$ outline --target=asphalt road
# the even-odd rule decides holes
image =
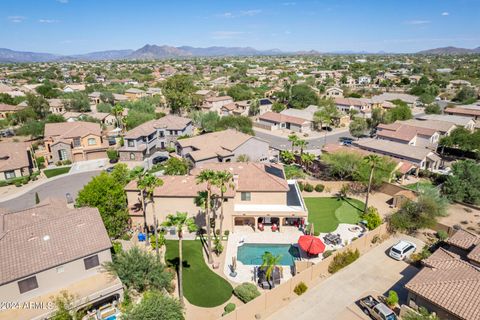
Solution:
[[[326,140],[324,136],[316,138],[307,139],[308,143],[306,150],[320,149],[325,145],[325,139],[327,143],[338,143],[340,137],[352,137],[348,131],[337,133],[327,133]],[[283,137],[272,134],[266,133],[263,131],[259,131],[255,130],[255,135],[260,138],[270,143],[270,147],[280,150],[291,150],[291,142],[288,141],[288,138]]]
[[[21,210],[35,205],[35,193],[38,193],[40,200],[50,197],[65,198],[66,193],[70,193],[73,197],[75,199],[79,191],[90,181],[93,176],[97,175],[102,171],[88,171],[90,172],[85,172],[66,176],[47,182],[15,198],[0,203],[0,207],[9,210]]]

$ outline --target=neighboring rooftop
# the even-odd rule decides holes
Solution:
[[[47,138],[66,138],[83,137],[92,134],[97,136],[101,136],[101,125],[97,123],[77,121],[75,122],[51,123],[45,124],[44,137]]]
[[[422,161],[428,156],[439,158],[432,151],[423,147],[413,146],[406,144],[390,141],[378,139],[363,139],[358,141],[354,141],[352,144],[359,147],[373,152],[378,153],[389,155],[393,155],[404,158],[408,158],[417,160]]]
[[[143,136],[147,136],[151,134],[156,131],[156,129],[181,130],[183,130],[187,125],[193,121],[190,119],[181,117],[173,115],[167,115],[159,119],[149,121],[142,124],[134,128],[126,133],[125,138],[134,139]]]
[[[30,161],[29,156],[27,151],[29,147],[28,143],[18,142],[0,142],[0,172],[18,169],[30,166]]]

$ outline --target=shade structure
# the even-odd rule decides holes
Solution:
[[[314,236],[310,235],[304,235],[299,238],[298,243],[301,249],[308,253],[308,254],[315,255],[322,253],[325,249],[325,244],[318,238]]]

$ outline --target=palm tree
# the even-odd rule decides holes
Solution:
[[[198,174],[196,178],[197,184],[206,183],[207,197],[205,201],[205,216],[207,233],[208,245],[208,262],[211,263],[213,262],[212,251],[211,226],[210,211],[211,205],[210,201],[212,197],[212,187],[215,182],[216,178],[216,172],[212,170],[205,169]]]
[[[116,125],[118,126],[122,124],[122,123],[121,119],[119,122],[119,117],[121,117],[123,115],[124,109],[122,106],[117,104],[113,108],[112,106],[111,112],[115,117],[116,121]]]
[[[183,294],[183,251],[182,245],[183,234],[185,227],[189,232],[193,232],[197,230],[197,226],[195,223],[193,218],[188,218],[187,212],[177,212],[175,215],[171,214],[167,215],[165,222],[163,224],[164,226],[175,227],[179,239],[178,246],[179,253],[178,274],[178,281],[179,299],[182,306],[184,305]]]
[[[262,256],[262,260],[263,260],[262,264],[260,268],[265,269],[265,273],[267,281],[271,281],[272,279],[272,274],[275,269],[275,268],[280,262],[282,258],[282,255],[276,255],[276,256],[269,252],[265,252]]]
[[[290,164],[294,162],[295,161],[295,157],[293,153],[287,150],[284,150],[280,152],[281,160],[286,164]]]
[[[297,135],[295,134],[293,134],[288,136],[288,141],[291,142],[292,147],[292,151],[290,152],[294,153],[294,147],[295,147],[297,142],[299,139]]]
[[[305,153],[301,155],[301,161],[303,166],[304,164],[305,168],[305,169],[309,167],[308,166],[312,164],[316,157],[314,154],[309,153]]]
[[[304,148],[308,145],[308,141],[300,139],[299,138],[297,142],[296,143],[296,147],[297,145],[300,149],[300,158],[303,154]]]
[[[373,178],[375,168],[379,166],[382,160],[383,159],[379,156],[374,154],[371,154],[367,156],[362,160],[370,166],[370,173],[369,180],[366,197],[365,205],[364,209],[364,213],[366,213],[368,206],[369,195]]]
[[[153,197],[154,189],[159,186],[163,185],[163,180],[151,174],[146,173],[139,176],[137,184],[138,187],[141,192],[141,199],[142,207],[144,218],[144,227],[147,228],[146,213],[146,199],[153,201]]]
[[[220,237],[222,237],[223,231],[224,208],[224,194],[227,190],[229,188],[233,189],[235,187],[234,185],[233,174],[227,171],[218,171],[220,172],[216,172],[216,178],[214,182],[214,185],[218,187],[220,190],[220,224],[219,222]]]

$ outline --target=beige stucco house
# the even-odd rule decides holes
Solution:
[[[33,168],[33,163],[31,153],[31,149],[29,144],[20,142],[0,142],[0,180],[6,180],[31,175]]]

